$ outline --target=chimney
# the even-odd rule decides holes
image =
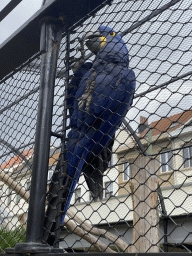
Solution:
[[[140,117],[140,124],[138,126],[138,133],[140,134],[144,131],[149,127],[148,124],[148,118],[141,116]]]

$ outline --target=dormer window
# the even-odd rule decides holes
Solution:
[[[181,123],[178,122],[174,122],[170,125],[169,129],[175,128],[175,127]]]

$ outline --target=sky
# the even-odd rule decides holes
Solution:
[[[148,21],[131,33],[127,34],[124,38],[129,50],[130,61],[129,65],[134,71],[136,75],[136,84],[137,86],[136,95],[149,89],[155,86],[160,85],[168,81],[173,77],[181,76],[191,71],[192,51],[191,43],[192,35],[191,27],[192,15],[192,7],[191,0],[183,0],[153,19]],[[191,76],[170,84],[163,89],[159,89],[147,94],[143,97],[135,97],[132,107],[128,113],[127,118],[135,132],[140,121],[140,115],[149,118],[149,123],[160,119],[161,117],[170,116],[192,108],[192,97]],[[76,34],[71,35],[71,41],[78,36],[82,36],[82,33],[98,27],[99,24],[103,24],[113,28],[117,31],[123,31],[136,22],[146,16],[152,11],[158,9],[160,5],[166,4],[169,0],[155,1],[157,0],[132,0],[128,1],[124,0],[114,0],[114,4],[99,11],[95,16],[90,18],[84,22],[83,26],[78,28]],[[34,140],[38,93],[34,93],[24,101],[4,112],[0,122],[2,129],[5,133],[3,138],[17,148]],[[0,104],[0,109],[6,107],[10,102],[14,101],[39,85],[39,78],[35,72],[27,73],[24,69],[24,73],[20,73],[14,78],[10,77],[1,87]],[[41,7],[42,0],[23,0],[7,18],[0,23],[0,43],[15,31]],[[62,118],[63,90],[64,78],[58,78],[56,81],[53,123],[53,131],[58,132],[61,128]],[[58,70],[62,70],[64,67],[63,57],[65,56],[65,50],[64,37],[60,53],[58,64]],[[71,44],[71,49],[76,49],[71,52],[71,57],[79,57],[78,42],[76,41]],[[0,0],[0,10],[10,1],[8,0]],[[57,142],[52,142],[57,146],[58,139]]]
[[[10,36],[21,26],[35,13],[39,10],[42,4],[42,0],[22,0],[18,6],[3,20],[0,23],[0,44],[1,44]],[[0,11],[11,1],[9,0],[0,0]]]

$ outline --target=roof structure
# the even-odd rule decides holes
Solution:
[[[1,169],[7,169],[15,167],[22,164],[24,162],[22,158],[18,155],[16,155],[4,163],[0,166]],[[53,165],[58,159],[60,154],[60,150],[56,150],[53,146],[50,151],[49,165]],[[30,149],[28,149],[23,152],[22,155],[26,157],[26,159],[30,159],[34,153],[34,149],[32,148]]]
[[[144,137],[148,131],[149,127],[152,129],[152,136],[161,135],[159,134],[171,132],[179,128],[183,125],[187,123],[192,117],[192,110],[188,110],[171,116],[169,116],[153,122],[138,136],[140,137]]]
[[[0,166],[1,169],[6,169],[14,167],[21,164],[23,161],[23,159],[18,155],[17,155],[13,157],[4,163]],[[28,159],[32,156],[34,152],[33,147],[32,149],[28,149],[23,152],[22,155],[26,157]]]

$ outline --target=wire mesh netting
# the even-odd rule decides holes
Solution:
[[[51,137],[48,176],[47,183],[46,218],[49,217],[49,208],[55,195],[51,189],[58,181],[60,185],[56,195],[61,195],[60,202],[56,201],[56,206],[67,212],[61,226],[55,224],[62,214],[57,210],[45,231],[49,236],[47,242],[54,238],[53,245],[58,244],[68,252],[123,252],[163,252],[174,251],[191,252],[192,248],[191,228],[192,166],[192,144],[191,139],[192,101],[190,81],[192,74],[190,64],[192,58],[191,49],[191,40],[192,2],[186,0],[169,1],[141,0],[135,1],[113,0],[110,5],[106,5],[94,15],[87,18],[74,31],[74,27],[68,29],[68,33],[64,33],[60,48],[55,84],[52,124],[52,135],[63,135]],[[4,252],[6,247],[13,247],[15,243],[25,241],[25,235],[33,159],[38,106],[41,56],[38,54],[22,67],[1,81],[1,100],[0,177],[0,252]],[[108,26],[100,28],[102,48],[97,49],[97,41],[92,34],[101,26]],[[132,104],[128,112],[134,88],[134,76],[131,70],[135,72],[136,88]],[[128,60],[129,55],[129,69],[127,69]],[[74,193],[68,191],[69,186]],[[65,206],[69,202],[71,206]],[[108,50],[110,43],[112,47]]]

